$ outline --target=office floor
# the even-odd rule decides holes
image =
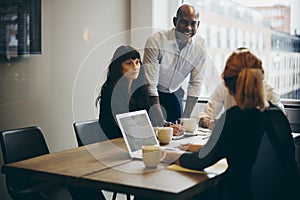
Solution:
[[[102,190],[102,191],[104,195],[107,200],[111,200],[112,199],[113,193],[108,191]],[[116,200],[127,200],[126,195],[121,193],[118,193],[117,196]],[[133,198],[135,197],[131,195],[131,200],[135,199]]]

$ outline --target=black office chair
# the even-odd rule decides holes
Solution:
[[[108,139],[104,133],[98,121],[98,119],[91,119],[93,120],[89,120],[72,123],[75,131],[77,142],[79,147],[82,146],[108,140]],[[117,196],[117,192],[114,192],[113,195],[112,199],[115,200]],[[127,200],[130,200],[130,195],[128,194],[126,194]]]
[[[298,169],[298,173],[300,176],[300,136],[298,136],[294,138],[295,150],[295,157],[297,164]]]
[[[16,129],[0,131],[0,138],[1,146],[3,157],[4,164],[20,161],[31,158],[43,155],[49,153],[49,151],[44,137],[40,128],[35,126]],[[58,199],[60,198],[54,194],[59,194],[65,188],[60,188],[52,184],[35,179],[31,177],[25,177],[21,175],[11,175],[7,174],[6,177],[6,185],[9,195],[14,199],[18,199],[22,200],[29,199]],[[68,196],[61,197],[61,199],[68,197],[69,193],[64,194]],[[66,190],[62,192],[68,192]],[[53,193],[49,193],[50,190]]]
[[[267,131],[263,136],[261,142],[255,164],[252,169],[251,181],[253,196],[253,200],[257,200],[270,199],[274,200],[289,199],[299,199],[299,195],[297,192],[300,186],[300,182],[295,159],[295,153],[294,142],[292,137],[289,123],[281,112],[270,112],[272,116],[271,118],[272,128]]]
[[[108,139],[102,130],[97,119],[92,119],[94,120],[89,120],[72,123],[75,131],[77,142],[79,147],[82,146],[94,143],[103,141],[108,140]]]

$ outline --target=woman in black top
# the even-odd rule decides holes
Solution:
[[[289,123],[286,117],[279,108],[265,101],[262,82],[263,78],[263,72],[261,69],[261,61],[248,50],[242,50],[240,51],[234,51],[228,59],[222,77],[231,95],[235,97],[237,105],[227,110],[220,118],[212,131],[211,137],[205,145],[201,147],[198,151],[181,154],[176,152],[168,152],[165,159],[172,161],[184,167],[200,170],[212,165],[221,159],[226,158],[228,164],[228,168],[222,176],[219,186],[224,193],[219,191],[214,195],[219,195],[217,199],[240,200],[252,200],[251,177],[252,169],[257,158],[258,152],[264,132],[271,142],[280,160],[291,184],[290,188],[285,188],[287,192],[282,194],[288,198],[291,197],[296,185],[298,177],[295,159],[295,151]],[[286,187],[283,183],[282,187]]]
[[[107,78],[105,82],[102,86],[101,91],[99,95],[96,100],[96,106],[98,103],[100,104],[99,121],[101,127],[108,138],[109,139],[117,138],[122,136],[116,120],[116,114],[123,113],[131,111],[135,111],[144,109],[148,111],[149,108],[147,87],[148,85],[144,76],[144,70],[141,61],[139,52],[135,49],[129,46],[119,46],[116,50],[109,66],[107,74]]]

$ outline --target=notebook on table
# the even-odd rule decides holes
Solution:
[[[157,138],[151,123],[150,119],[146,110],[141,110],[139,111],[129,112],[127,113],[117,114],[116,117],[118,123],[121,131],[128,150],[129,154],[131,158],[140,159],[142,159],[142,146],[151,145],[155,145],[159,146],[159,142]]]

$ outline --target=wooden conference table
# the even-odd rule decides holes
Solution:
[[[147,197],[151,197],[151,199],[187,199],[200,192],[212,187],[217,181],[219,173],[200,173],[186,172],[168,169],[166,163],[160,163],[156,169],[147,169],[141,160],[132,160],[129,156],[123,138],[120,138],[63,151],[49,154],[26,160],[5,165],[2,168],[2,173],[7,174],[21,174],[26,176],[33,177],[59,184],[66,185],[87,187],[132,194]],[[220,174],[227,168],[221,167]]]

